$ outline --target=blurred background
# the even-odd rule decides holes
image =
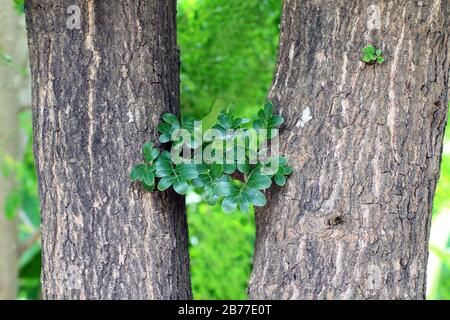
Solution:
[[[276,61],[281,4],[281,0],[178,0],[178,41],[181,52],[181,103],[182,113],[201,117],[207,114],[216,99],[226,99],[231,112],[244,117],[253,117],[264,102],[271,84]],[[39,204],[35,171],[33,162],[31,134],[30,89],[26,39],[23,10],[23,0],[0,0],[0,285],[0,298],[40,299],[40,257]],[[192,282],[195,299],[246,299],[246,288],[252,265],[252,256],[255,231],[253,215],[236,212],[229,214],[223,213],[220,206],[208,206],[198,195],[191,191],[187,196]],[[450,299],[450,130],[446,132],[441,176],[435,198],[430,245],[430,255],[428,271],[428,299]]]

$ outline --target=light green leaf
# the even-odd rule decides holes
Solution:
[[[229,213],[233,212],[236,208],[237,207],[237,203],[236,199],[231,197],[228,197],[224,199],[222,203],[222,208],[224,212]]]
[[[165,134],[163,134],[159,136],[159,141],[162,143],[166,143],[170,141],[171,141],[171,135]]]
[[[216,122],[219,115],[226,105],[226,102],[222,100],[218,99],[214,102],[214,103],[208,115],[201,119],[202,123],[202,130],[205,131],[212,128]]]
[[[252,203],[256,206],[257,206],[261,207],[266,205],[266,199],[263,193],[257,190],[255,190],[251,189],[250,191],[249,189],[249,194],[252,200]]]
[[[224,174],[221,178],[214,182],[214,192],[219,196],[226,196],[230,195],[232,190],[234,186],[229,176],[225,175]]]
[[[363,52],[370,55],[375,54],[375,49],[373,45],[367,45],[364,49],[363,47]]]

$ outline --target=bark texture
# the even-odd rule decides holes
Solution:
[[[368,22],[373,16],[372,1],[340,1],[284,0],[277,71],[269,98],[273,101],[287,121],[281,133],[281,148],[288,157],[295,171],[284,188],[272,190],[268,196],[268,206],[256,212],[257,234],[254,267],[249,286],[249,296],[254,299],[422,299],[425,295],[425,279],[428,250],[428,239],[433,197],[439,174],[443,135],[447,117],[449,66],[450,57],[448,48],[450,5],[447,0],[403,1],[375,1],[381,15],[381,29],[370,30]],[[361,60],[362,48],[371,42],[384,50],[385,62],[380,65],[366,65]]]
[[[8,55],[12,58],[11,62],[0,61],[0,300],[16,299],[18,284],[17,280],[18,240],[16,219],[8,219],[5,215],[5,201],[13,184],[12,177],[5,177],[1,174],[5,157],[9,156],[18,161],[20,154],[20,140],[18,118],[18,112],[28,101],[22,98],[29,93],[28,87],[29,82],[24,80],[24,76],[20,74],[20,68],[26,65],[27,55],[24,18],[18,15],[14,10],[12,2],[2,1],[0,5],[0,53]]]
[[[48,299],[191,299],[186,219],[183,199],[171,193],[148,193],[129,182],[129,173],[133,165],[141,161],[140,147],[148,138],[156,141],[157,135],[155,128],[163,112],[177,113],[179,106],[179,55],[176,43],[176,0],[126,1],[99,1],[89,0],[37,1],[29,0],[26,7],[33,86],[34,153],[36,158],[42,209],[43,268],[42,273],[43,295]],[[76,12],[66,13],[69,6],[74,4],[80,7],[81,29],[69,29],[66,23]]]

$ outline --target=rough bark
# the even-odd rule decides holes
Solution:
[[[20,150],[20,143],[18,123],[18,112],[26,100],[22,100],[24,89],[28,89],[28,84],[17,69],[22,67],[27,56],[24,19],[14,12],[12,3],[3,1],[0,5],[0,51],[4,54],[8,54],[13,59],[10,63],[0,62],[0,300],[16,298],[18,285],[17,278],[18,243],[16,219],[8,219],[5,215],[5,200],[11,190],[13,184],[12,177],[4,177],[1,172],[5,155],[18,161]]]
[[[140,147],[148,138],[156,141],[157,133],[155,127],[162,113],[169,112],[177,113],[179,106],[179,57],[176,41],[175,0],[128,1],[96,1],[92,0],[27,1],[26,10],[32,73],[34,144],[42,209],[42,236],[43,258],[42,281],[44,299],[168,299],[191,298],[185,210],[183,200],[171,193],[148,193],[129,182],[129,173],[133,165],[141,161]],[[65,12],[73,4],[80,6],[81,30],[67,28],[66,21],[71,15]]]
[[[284,4],[277,71],[269,97],[287,121],[281,133],[281,149],[288,157],[295,171],[284,188],[273,190],[268,194],[268,205],[256,213],[257,234],[254,267],[249,286],[250,298],[286,299],[424,299],[429,229],[434,193],[439,174],[443,135],[447,117],[449,66],[450,57],[448,47],[450,6],[448,1],[377,1],[381,12],[381,29],[370,31],[366,23],[370,18],[372,1],[339,1],[285,0]],[[384,50],[385,62],[380,65],[366,65],[361,60],[361,49],[371,42]]]

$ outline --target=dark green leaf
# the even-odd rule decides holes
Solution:
[[[211,167],[211,174],[213,177],[217,177],[221,176],[224,170],[224,169],[223,165],[219,164],[212,164]]]
[[[171,125],[178,122],[178,120],[176,116],[170,113],[164,113],[162,117],[162,119],[166,122]]]
[[[194,179],[198,177],[198,173],[196,165],[192,164],[180,164],[176,166],[175,172],[179,179],[184,180],[189,180]]]
[[[158,126],[158,131],[164,134],[171,136],[172,134],[172,126],[167,123],[160,123]]]
[[[170,155],[167,151],[163,151],[165,152],[161,153],[156,162],[155,161],[156,175],[158,177],[164,177],[172,174],[173,173],[173,169],[170,157]]]
[[[155,185],[154,184],[148,185],[147,185],[144,181],[142,185],[144,189],[150,192],[153,192],[154,190]]]
[[[286,182],[286,179],[284,175],[280,174],[276,174],[274,177],[274,179],[275,183],[279,186],[284,186]]]
[[[151,142],[147,142],[149,143],[145,143],[142,150],[144,159],[147,162],[151,162],[158,157],[159,153],[160,153],[159,149],[155,148]]]
[[[155,185],[154,184],[155,180],[155,176],[154,173],[147,171],[145,175],[143,180],[144,184],[148,185],[149,186]]]
[[[271,101],[267,101],[264,107],[264,113],[265,113],[267,118],[269,118],[273,113],[273,105]]]
[[[253,124],[253,128],[256,130],[264,129],[265,127],[264,123],[259,119],[258,119],[254,121]]]
[[[159,191],[163,191],[169,188],[172,184],[174,179],[173,176],[168,176],[161,178],[158,184],[158,189]]]
[[[186,181],[180,180],[175,180],[173,183],[173,187],[176,192],[181,195],[185,195],[187,193],[188,189],[188,185]]]
[[[271,184],[271,180],[269,176],[258,174],[260,173],[253,173],[249,178],[246,184],[247,184],[248,187],[253,189],[260,190],[269,188]]]
[[[251,168],[249,164],[237,164],[237,168],[241,173],[248,174],[251,172]]]
[[[275,115],[277,116],[272,116],[268,124],[270,128],[276,127],[280,125],[284,122],[284,118],[281,116]]]
[[[142,164],[135,166],[132,170],[130,174],[130,180],[133,181],[142,181],[144,178],[146,170],[146,166]]]
[[[289,166],[286,166],[283,170],[283,174],[285,175],[289,175],[293,172],[293,168]]]

